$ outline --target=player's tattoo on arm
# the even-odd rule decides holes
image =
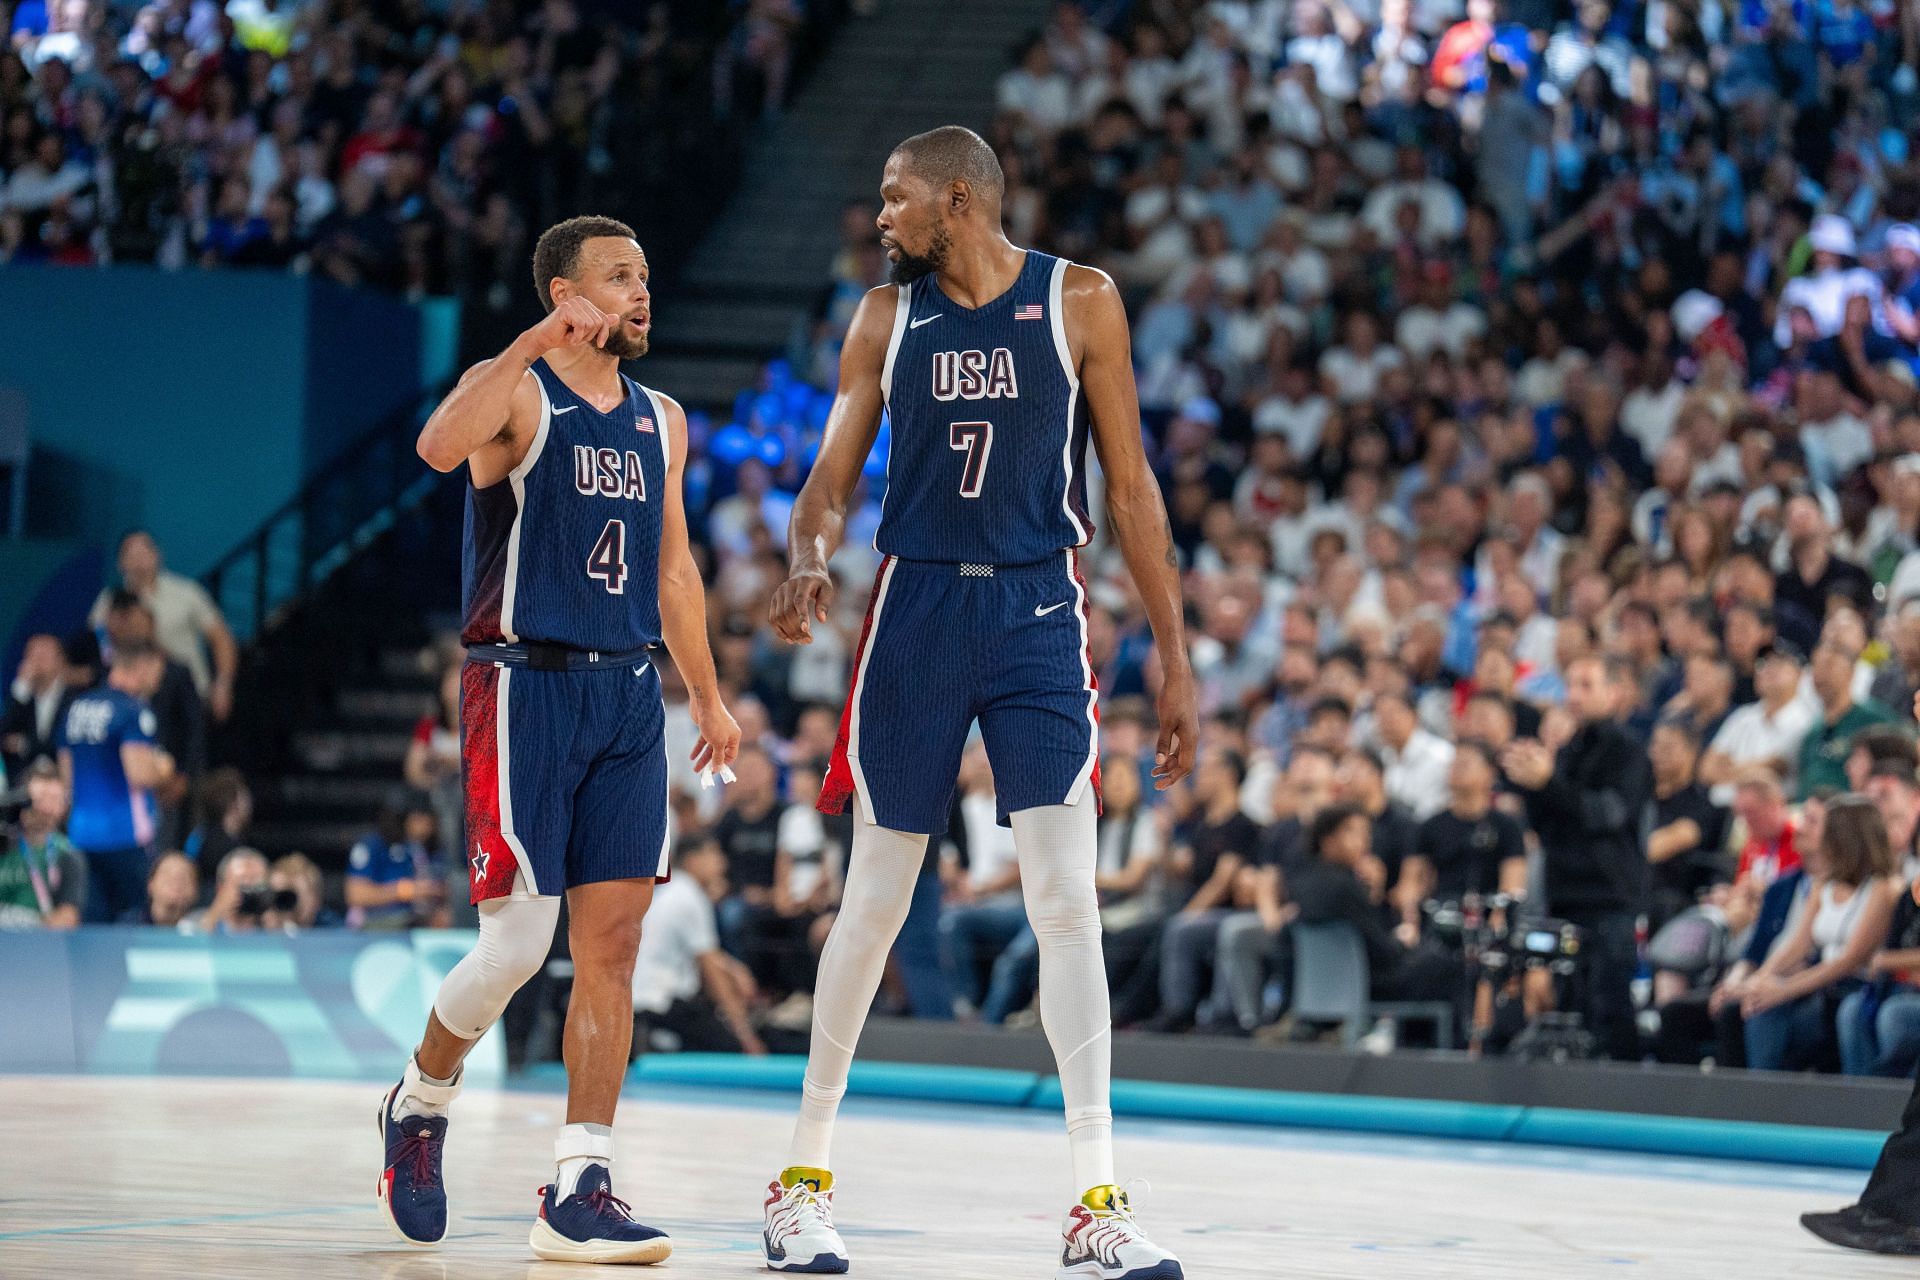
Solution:
[[[1164,529],[1166,542],[1165,549],[1165,559],[1168,566],[1177,569],[1179,564],[1174,541],[1174,537],[1169,516],[1164,516]]]

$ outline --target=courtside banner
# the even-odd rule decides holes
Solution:
[[[439,982],[476,941],[472,930],[425,930],[387,934],[328,930],[298,934],[193,936],[157,929],[100,927],[67,933],[0,931],[0,1071],[382,1078],[396,1075],[416,1041]],[[498,1079],[504,1072],[504,1040],[496,1025],[475,1048],[466,1067],[472,1079]]]

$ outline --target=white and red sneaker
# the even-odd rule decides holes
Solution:
[[[1056,1280],[1184,1280],[1183,1268],[1174,1255],[1148,1240],[1133,1215],[1125,1192],[1116,1186],[1095,1188],[1070,1210],[1063,1225],[1064,1244]]]
[[[834,1227],[832,1213],[832,1174],[823,1169],[789,1168],[768,1186],[763,1234],[764,1260],[769,1271],[814,1274],[845,1274],[850,1266],[846,1247]]]

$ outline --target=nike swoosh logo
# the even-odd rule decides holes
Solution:
[[[552,410],[552,416],[558,416],[573,411],[580,406],[568,406],[561,408],[556,408]]]
[[[910,329],[916,329],[935,320],[941,318],[944,313],[937,313],[937,314],[925,317],[918,320],[910,321],[909,326]]]
[[[1043,608],[1036,606],[1033,614],[1037,617],[1044,616],[1060,608],[1065,607],[1068,602],[1063,601]]]

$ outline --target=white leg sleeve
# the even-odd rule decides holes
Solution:
[[[479,941],[445,978],[434,1003],[434,1010],[444,1027],[463,1039],[478,1039],[498,1018],[515,992],[542,967],[550,951],[562,901],[558,896],[496,898],[480,905]]]
[[[790,1152],[788,1165],[827,1169],[833,1125],[859,1037],[881,979],[890,948],[907,915],[929,837],[856,822],[840,910],[821,955],[815,987],[811,1043],[801,1105]]]
[[[1114,1182],[1110,1101],[1111,1013],[1101,946],[1101,931],[1095,887],[1097,806],[1089,788],[1076,804],[1035,808],[1011,814],[1027,911],[1040,951],[1039,999],[1042,1023],[1054,1052],[1063,1093],[1077,1193]]]

